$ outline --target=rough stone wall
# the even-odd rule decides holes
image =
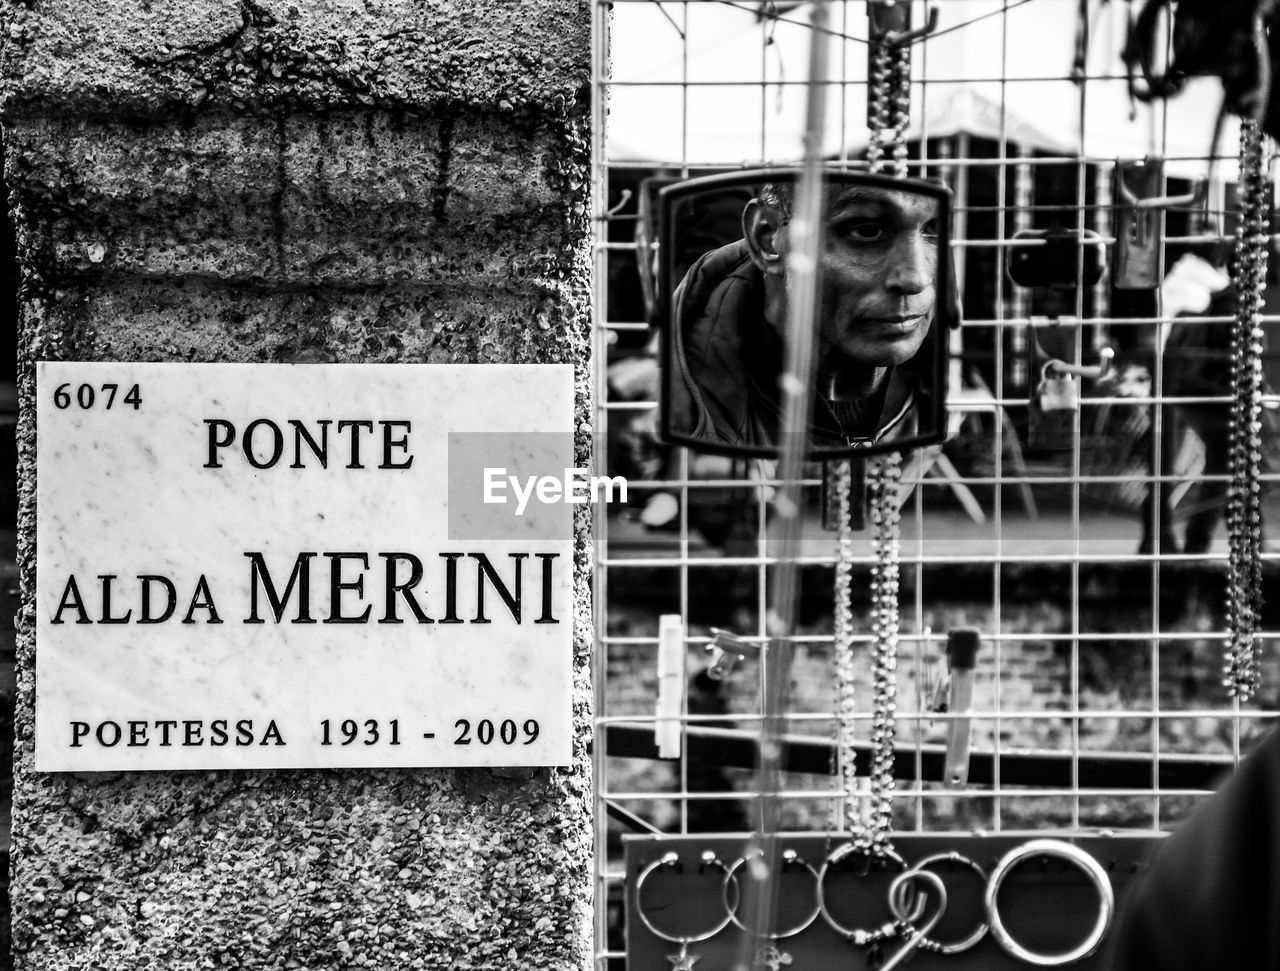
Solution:
[[[20,571],[25,596],[19,621],[13,869],[15,953],[18,968],[580,968],[590,961],[589,645],[587,521],[579,517],[575,629],[576,764],[570,769],[505,774],[478,770],[51,775],[33,770],[35,361],[41,359],[179,361],[574,362],[578,370],[579,422],[588,421],[588,236],[589,0],[298,0],[26,0],[0,10],[0,109],[23,274],[20,345]]]

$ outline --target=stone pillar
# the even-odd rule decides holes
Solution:
[[[0,15],[2,107],[8,181],[20,249],[20,572],[25,596],[19,623],[13,861],[14,938],[17,968],[587,968],[590,962],[589,646],[587,519],[577,519],[575,763],[570,769],[500,773],[483,770],[239,772],[52,775],[33,771],[35,474],[34,362],[40,360],[415,362],[571,362],[577,365],[579,422],[589,415],[589,0],[33,0],[5,4]]]

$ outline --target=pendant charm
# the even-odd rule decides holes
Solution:
[[[694,964],[700,960],[700,956],[692,955],[688,953],[688,942],[681,942],[681,947],[678,954],[671,955],[667,955],[667,959],[672,965],[672,971],[694,971]]]
[[[791,955],[778,949],[775,944],[771,943],[758,951],[755,961],[758,966],[766,968],[770,971],[779,971],[782,967],[792,965],[793,959]]]

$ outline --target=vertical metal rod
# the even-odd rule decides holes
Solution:
[[[1153,474],[1149,483],[1151,520],[1143,527],[1151,530],[1152,546],[1155,553],[1151,563],[1152,626],[1156,634],[1153,656],[1153,709],[1160,703],[1160,637],[1162,622],[1160,617],[1162,556],[1177,551],[1161,549],[1160,536],[1172,525],[1163,521],[1164,503],[1159,500],[1159,490],[1164,487]],[[1161,457],[1165,451],[1164,436],[1173,434],[1173,428],[1166,428],[1164,420],[1166,409],[1163,404],[1152,405],[1152,429],[1151,445],[1152,465],[1159,475],[1165,471],[1161,466]],[[1165,395],[1163,350],[1170,325],[1162,319],[1156,327],[1152,395],[1161,400]],[[1155,154],[1163,159],[1167,152],[1169,105],[1166,100],[1160,103],[1159,116],[1160,141]],[[1152,742],[1153,763],[1159,765],[1161,720],[1156,717],[1153,721]],[[1171,56],[1173,43],[1172,16],[1166,18],[1164,43],[1166,63]],[[1158,829],[1162,807],[1160,791],[1157,785],[1153,800],[1153,815]],[[1161,318],[1165,316],[1162,285],[1156,289],[1156,315]],[[1162,253],[1157,253],[1157,277],[1162,280],[1165,267]],[[1168,223],[1162,216],[1154,216],[1155,223],[1162,232]],[[1166,187],[1162,180],[1158,190],[1163,193]],[[1157,113],[1153,109],[1153,127]],[[1238,731],[1239,722],[1236,718],[1234,724]]]
[[[774,509],[776,531],[770,539],[779,551],[778,563],[771,570],[766,629],[770,640],[761,656],[761,718],[755,828],[747,854],[748,879],[743,880],[750,931],[767,939],[776,924],[778,837],[782,783],[783,735],[790,686],[793,648],[791,643],[799,586],[797,554],[802,522],[803,488],[799,482],[808,442],[814,387],[813,321],[818,301],[823,195],[822,150],[825,132],[829,47],[828,0],[818,0],[812,8],[803,161],[789,232],[785,369],[780,379],[783,402],[778,478],[780,482]],[[744,937],[743,950],[751,951],[751,935]],[[750,967],[750,953],[742,963]]]
[[[1073,418],[1075,433],[1074,438],[1071,499],[1072,525],[1075,554],[1071,566],[1071,652],[1070,656],[1071,712],[1078,715],[1080,708],[1080,678],[1081,668],[1080,645],[1080,555],[1082,536],[1081,510],[1082,492],[1080,482],[1083,445],[1083,413],[1078,409]],[[1085,291],[1084,274],[1085,250],[1084,238],[1088,174],[1086,142],[1088,80],[1083,77],[1079,82],[1079,120],[1076,175],[1076,238],[1082,241],[1077,247],[1074,309],[1077,320],[1083,320]],[[1073,796],[1071,808],[1071,826],[1079,829],[1081,814],[1079,767],[1081,748],[1080,718],[1074,717],[1070,720],[1071,770]],[[1083,325],[1076,325],[1073,352],[1076,361],[1083,362]]]
[[[994,286],[996,319],[1005,319],[1005,268],[1009,255],[1004,246],[1006,227],[1005,207],[1008,189],[1008,161],[1009,153],[1007,100],[1008,88],[1007,72],[1009,40],[1008,22],[1009,0],[1003,0],[1001,21],[1000,122],[998,146],[997,203],[1001,208],[996,221],[997,254]],[[1003,630],[1002,556],[1004,549],[1003,492],[1002,488],[1005,421],[1004,405],[996,404],[993,419],[993,467],[997,484],[993,491],[993,519],[995,531],[996,556],[992,571],[992,629],[998,636]],[[1003,828],[1003,804],[1001,794],[1001,765],[1002,725],[1000,714],[1003,703],[1003,679],[997,675],[994,681],[994,702],[995,714],[993,740],[994,754],[993,773],[992,828],[998,832]],[[995,396],[999,402],[1005,399],[1005,328],[1000,328],[993,338],[995,363],[994,368]],[[995,672],[1003,671],[1002,638],[995,639]],[[1029,217],[1029,207],[1025,212],[1017,208],[1019,201],[1015,187],[1015,220]],[[1014,290],[1014,300],[1020,299],[1019,291]]]
[[[689,125],[689,9],[687,0],[682,4],[681,35],[681,80],[680,84],[681,100],[681,175],[685,178],[689,177],[688,135]]]
[[[608,172],[605,155],[605,107],[607,103],[608,59],[608,23],[612,8],[593,2],[591,10],[592,49],[591,80],[592,92],[591,115],[591,183],[594,196],[592,215],[598,216],[607,210]],[[605,753],[598,750],[592,755],[594,896],[594,965],[597,971],[606,971],[608,943],[607,903],[609,896],[607,829],[599,821],[605,818],[606,808],[602,794],[606,791]],[[607,261],[610,255],[603,245],[597,245],[593,256],[594,280],[592,300],[594,326],[593,419],[603,441],[608,414],[605,408],[607,389],[602,365],[606,354]],[[603,642],[605,611],[607,600],[607,571],[598,568],[592,578],[593,658],[594,662],[593,697],[594,711],[598,717],[606,712],[608,651]],[[597,559],[601,556],[607,537],[607,518],[603,515],[592,515],[592,539]],[[599,244],[607,241],[608,223],[602,219],[593,219],[593,239]],[[605,458],[601,450],[592,449],[596,474],[604,474]],[[598,729],[595,737],[603,739]]]

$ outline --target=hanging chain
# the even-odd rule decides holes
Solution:
[[[1246,702],[1259,687],[1260,677],[1257,654],[1263,600],[1261,552],[1262,539],[1260,473],[1262,456],[1261,415],[1263,330],[1261,326],[1262,294],[1265,283],[1268,246],[1268,163],[1263,136],[1256,121],[1241,122],[1239,195],[1233,282],[1236,298],[1231,347],[1232,356],[1229,473],[1226,519],[1229,548],[1227,596],[1228,638],[1224,682],[1230,695]]]
[[[855,684],[855,660],[853,646],[852,574],[853,570],[852,487],[851,464],[845,460],[836,464],[835,473],[830,480],[838,522],[834,609],[834,658],[836,691],[835,708],[837,715],[837,746],[841,791],[846,794],[844,819],[833,820],[833,828],[857,829],[857,805],[849,796],[856,786],[856,722],[851,716],[856,709]]]
[[[872,624],[871,673],[873,688],[871,734],[870,803],[864,816],[852,795],[856,781],[856,750],[853,636],[852,582],[853,534],[851,519],[852,470],[849,462],[840,462],[833,480],[839,527],[835,590],[834,629],[839,761],[842,787],[847,796],[845,822],[854,834],[854,844],[871,855],[882,856],[891,848],[894,742],[896,731],[897,654],[900,622],[898,604],[900,541],[899,483],[901,479],[901,455],[895,452],[882,456],[868,466],[867,493],[874,560],[871,575]],[[873,43],[870,52],[868,99],[869,142],[866,154],[871,172],[884,171],[887,152],[891,153],[891,172],[902,178],[907,174],[906,130],[910,105],[910,47]]]
[[[897,682],[896,671],[900,620],[899,611],[900,515],[898,503],[898,487],[901,477],[900,453],[890,453],[870,465],[868,484],[869,511],[874,562],[871,575],[873,700],[870,828],[870,848],[877,857],[891,848],[893,772]]]
[[[892,174],[903,178],[907,173],[907,157],[906,130],[910,113],[910,45],[893,46],[878,42],[870,44],[868,90],[868,116],[869,138],[867,157],[870,171],[877,172],[884,169],[886,149],[892,153]]]

